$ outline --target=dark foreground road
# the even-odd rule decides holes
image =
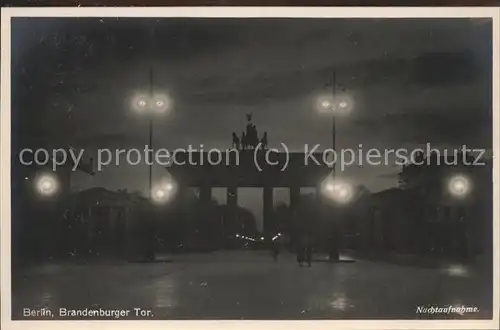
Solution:
[[[491,277],[487,271],[458,264],[445,264],[437,268],[423,268],[365,261],[333,264],[317,262],[310,268],[299,268],[292,254],[282,254],[276,263],[269,254],[261,252],[218,252],[213,254],[175,256],[170,263],[117,263],[84,265],[66,264],[54,264],[34,267],[17,272],[13,281],[12,314],[14,319],[43,319],[52,317],[23,317],[26,307],[35,312],[47,307],[55,319],[65,318],[59,315],[59,308],[76,309],[130,310],[128,316],[120,319],[136,318],[134,307],[144,310],[145,318],[160,319],[394,319],[449,318],[484,319],[491,318],[492,308],[491,304],[492,290]],[[416,312],[418,306],[428,307],[432,306],[445,307],[454,306],[478,307],[478,312],[462,314],[420,314]],[[65,319],[82,319],[77,317]]]

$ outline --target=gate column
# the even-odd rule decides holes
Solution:
[[[273,230],[273,209],[274,211],[273,187],[265,186],[263,189],[263,227],[266,238],[273,233],[270,232]]]
[[[296,209],[298,207],[300,198],[300,187],[296,186],[293,186],[289,188],[290,196],[290,206],[292,209]]]

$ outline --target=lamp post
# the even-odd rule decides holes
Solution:
[[[149,146],[151,150],[150,162],[149,167],[149,198],[152,199],[152,170],[153,172],[152,165],[152,158],[154,154],[153,149],[153,121],[151,115],[149,118]],[[149,93],[150,101],[153,97],[153,70],[154,69],[150,68],[149,83],[150,88],[149,89]]]
[[[153,148],[153,119],[154,115],[164,115],[171,110],[171,100],[167,94],[163,93],[159,93],[154,89],[153,70],[154,69],[150,68],[149,77],[149,88],[147,93],[140,93],[134,96],[132,102],[132,107],[134,111],[140,115],[148,115],[148,135],[150,154],[148,180],[148,199],[151,204],[157,204],[163,201],[166,197],[170,196],[169,191],[165,187],[154,190],[152,179],[153,168],[153,159],[154,155]],[[155,260],[155,255],[152,241],[150,242],[151,246],[149,246],[146,259]],[[150,231],[153,232],[154,220],[152,219]]]
[[[332,98],[334,103],[333,108],[334,106],[332,113],[332,149],[335,153],[336,151],[336,116],[335,111],[337,107],[336,102],[337,102],[336,97],[336,74],[335,70],[333,70],[332,77]],[[332,178],[335,179],[336,171],[336,162],[334,162],[332,166]]]
[[[140,115],[148,115],[148,144],[151,151],[151,158],[149,163],[148,184],[148,198],[151,200],[153,196],[152,175],[153,172],[152,167],[153,164],[152,159],[154,154],[153,149],[153,117],[156,115],[166,115],[171,110],[172,102],[168,95],[154,90],[153,70],[151,67],[149,74],[149,89],[147,93],[139,93],[134,96],[132,102],[132,107],[134,111]]]
[[[352,108],[353,101],[346,95],[337,95],[337,90],[336,73],[333,69],[332,76],[332,80],[331,93],[319,96],[316,101],[316,104],[320,111],[332,116],[332,129],[331,133],[332,145],[332,150],[335,155],[336,151],[336,125],[337,115],[347,115]],[[329,257],[331,261],[339,260],[338,249],[337,225],[335,222],[330,245],[330,250]],[[336,161],[332,163],[331,179],[335,183],[336,173]],[[337,214],[335,207],[333,213],[335,219]],[[335,187],[335,189],[339,188],[338,184],[336,185],[332,185],[331,188]],[[346,192],[349,190],[343,189],[340,191]]]

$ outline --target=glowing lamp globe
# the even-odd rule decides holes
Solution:
[[[35,187],[37,192],[42,196],[51,196],[57,193],[59,186],[57,178],[54,175],[50,174],[45,174],[38,176],[35,181]]]
[[[336,185],[334,195],[334,199],[338,202],[344,204],[349,203],[352,199],[354,194],[352,185],[349,184],[344,182],[341,182]]]
[[[174,189],[174,185],[172,183],[168,183],[165,185],[165,189],[168,191],[172,191]]]
[[[354,106],[354,101],[351,95],[347,94],[340,94],[336,97],[336,101],[335,114],[342,116],[344,116],[349,115],[352,110]]]
[[[463,198],[470,194],[471,186],[471,182],[469,178],[467,176],[463,175],[455,175],[450,178],[448,182],[448,190],[450,194],[454,197],[459,198]]]
[[[169,201],[175,194],[175,189],[176,187],[175,182],[168,178],[164,179],[163,179],[156,184],[152,191],[151,196],[154,202],[158,204],[163,204]]]
[[[320,112],[320,113],[331,114],[334,112],[334,99],[332,95],[330,94],[324,94],[317,96],[315,99],[315,106],[316,110]]]
[[[157,94],[155,95],[154,95],[151,101],[151,105],[152,109],[150,109],[156,113],[163,114],[167,113],[171,110],[172,106],[172,102],[170,97],[166,94]]]
[[[349,183],[344,181],[338,180],[329,179],[324,185],[323,191],[326,196],[336,202],[342,204],[346,204],[353,200],[354,194],[354,190],[353,186]]]
[[[165,203],[168,199],[168,193],[163,189],[159,187],[158,187],[154,189],[152,193],[152,197],[153,201],[159,204]]]
[[[149,99],[147,95],[141,94],[137,94],[132,97],[132,108],[135,112],[140,113],[148,112],[147,111],[149,107]]]

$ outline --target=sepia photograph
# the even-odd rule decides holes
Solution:
[[[205,17],[197,10],[156,9],[114,12],[112,8],[62,8],[44,11],[2,8],[2,306],[2,322],[107,320],[258,321],[435,321],[444,328],[448,322],[469,321],[470,327],[498,328],[498,213],[497,203],[498,168],[493,156],[498,150],[498,30],[498,8],[441,17],[436,11],[430,16],[406,9],[402,15],[373,16],[368,9],[343,16],[331,9],[316,9],[301,17],[301,10],[261,15],[256,7],[247,16],[244,10],[209,11]],[[416,329],[431,326],[426,322],[413,324]]]

